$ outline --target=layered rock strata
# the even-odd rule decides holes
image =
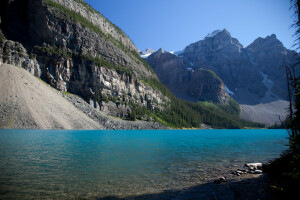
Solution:
[[[3,39],[0,55],[2,62],[21,66],[44,80],[58,90],[76,94],[82,97],[91,104],[110,115],[124,117],[131,113],[133,107],[145,107],[145,109],[156,109],[163,110],[170,100],[141,80],[146,79],[158,79],[155,75],[139,56],[138,51],[126,34],[83,1],[79,0],[14,0],[6,2],[6,7],[1,15],[2,20],[1,29],[8,40]]]

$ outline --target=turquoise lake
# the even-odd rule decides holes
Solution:
[[[130,195],[151,194],[167,190],[174,190],[203,183],[229,171],[234,168],[241,167],[248,162],[266,162],[279,156],[283,150],[287,149],[288,140],[286,130],[168,130],[152,131],[148,130],[108,131],[34,130],[0,130],[0,199],[59,199],[100,198],[110,196],[126,197]]]

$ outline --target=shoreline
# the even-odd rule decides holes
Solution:
[[[164,190],[161,192],[149,194],[145,194],[125,196],[122,195],[118,196],[109,196],[97,198],[95,199],[100,200],[112,200],[110,199],[125,200],[148,199],[148,200],[163,199],[169,200],[174,199],[227,199],[232,200],[257,199],[272,200],[277,199],[269,193],[269,179],[268,175],[263,173],[259,174],[252,174],[250,173],[242,174],[238,176],[232,173],[232,172],[240,170],[240,167],[233,167],[228,170],[223,171],[223,176],[218,173],[200,183],[178,189],[174,189]],[[226,176],[226,181],[217,183],[215,181]]]

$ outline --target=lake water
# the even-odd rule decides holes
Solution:
[[[115,196],[122,197],[130,195],[151,194],[167,190],[174,190],[203,183],[234,168],[241,166],[248,162],[267,162],[271,159],[278,157],[283,150],[287,149],[287,134],[285,130],[187,130],[135,131],[80,131],[58,130],[0,130],[0,199],[67,199],[90,198],[100,198],[108,196]]]

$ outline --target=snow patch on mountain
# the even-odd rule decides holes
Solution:
[[[169,53],[173,54],[177,56],[179,56],[179,55],[184,53],[184,50],[180,50],[182,51],[170,51]]]
[[[155,52],[155,50],[148,48],[142,51],[140,51],[140,55],[142,58],[146,58]]]

